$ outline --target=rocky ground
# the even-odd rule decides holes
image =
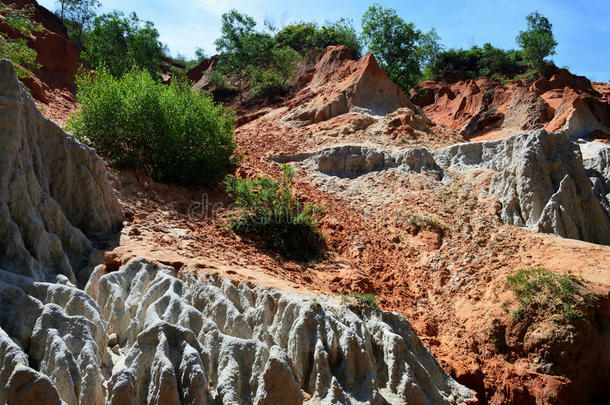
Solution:
[[[194,188],[158,183],[135,171],[107,171],[111,187],[86,191],[91,197],[74,213],[63,208],[72,204],[57,197],[71,187],[59,176],[37,191],[26,180],[41,175],[39,169],[1,195],[25,243],[4,251],[0,264],[2,287],[34,309],[29,320],[15,324],[12,301],[3,300],[0,349],[12,363],[3,365],[0,384],[13,383],[0,402],[27,392],[20,388],[30,381],[32,399],[56,390],[63,401],[76,404],[82,395],[119,404],[127,396],[142,402],[257,402],[274,397],[299,401],[404,403],[415,399],[427,403],[472,401],[471,388],[480,403],[578,403],[608,399],[610,292],[610,147],[610,87],[560,70],[547,79],[504,84],[483,78],[472,82],[446,77],[420,84],[423,90],[413,104],[378,67],[372,54],[353,62],[346,48],[330,48],[316,65],[302,68],[294,91],[281,102],[260,107],[238,106],[237,141],[244,156],[238,176],[279,176],[279,162],[296,167],[295,192],[301,201],[323,207],[320,228],[328,238],[328,255],[314,264],[288,261],[226,230],[226,218],[233,210],[222,185]],[[582,278],[582,289],[600,298],[581,318],[564,323],[549,311],[521,321],[511,316],[518,303],[506,283],[507,276],[523,268],[541,268]],[[31,91],[41,112],[62,125],[76,106],[70,88],[47,80],[53,98]],[[401,313],[407,320],[337,297],[351,291],[375,294],[380,308]],[[35,210],[16,213],[13,201],[21,199],[19,190],[27,190],[33,207],[40,207],[40,195],[49,194],[55,201]],[[74,342],[67,337],[73,317],[86,317],[79,327],[92,338]],[[125,214],[121,230],[111,237],[92,236],[115,227],[118,203]],[[50,214],[64,253],[53,236],[36,236]],[[71,354],[60,358],[54,350],[44,351],[42,341],[54,342]],[[82,218],[91,212],[96,211],[97,229],[84,229]],[[52,371],[61,360],[71,366],[68,378]],[[249,371],[231,363],[245,350]],[[192,75],[205,88],[205,72],[213,63]],[[45,322],[59,322],[57,333],[43,332]],[[456,384],[420,346],[420,339]],[[406,347],[395,342],[396,334],[408,337]],[[95,176],[101,176],[100,162],[92,159]],[[423,371],[410,360],[413,355],[424,365]],[[29,106],[29,121],[38,112]],[[86,346],[87,357],[75,355]]]

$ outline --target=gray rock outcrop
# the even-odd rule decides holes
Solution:
[[[308,403],[421,403],[425,404],[460,403],[472,396],[471,392],[448,376],[412,331],[407,321],[396,313],[384,312],[357,301],[344,302],[338,297],[295,296],[242,283],[238,285],[211,275],[175,277],[173,268],[134,258],[118,271],[92,279],[88,291],[96,291],[98,296],[90,297],[71,284],[45,283],[0,270],[0,382],[3,386],[0,403],[25,403],[30,400],[47,404],[175,404],[238,403],[243,404],[304,403],[303,391],[309,395]],[[115,333],[117,345],[110,349]]]
[[[426,171],[440,171],[440,169],[436,164],[432,155],[428,150],[423,148],[409,149],[398,152],[389,152],[375,148],[361,145],[346,145],[327,148],[311,156],[312,160],[315,161],[318,170],[326,174],[349,177],[357,176],[371,172],[402,166],[406,170],[417,172]]]
[[[578,146],[570,141],[567,134],[554,134],[541,130],[530,133],[522,134],[499,140],[454,145],[434,152],[435,161],[444,169],[463,171],[473,169],[490,169],[495,171],[489,190],[502,204],[501,219],[506,223],[526,227],[538,232],[552,233],[565,237],[603,244],[610,244],[610,214],[594,190],[584,166]]]
[[[52,122],[42,117],[25,87],[19,82],[12,64],[7,60],[0,60],[0,268],[40,281],[51,279],[60,274],[75,282],[78,271],[85,265],[92,248],[89,238],[109,233],[119,228],[122,222],[122,211],[107,179],[103,162],[96,154],[94,150],[83,145]]]

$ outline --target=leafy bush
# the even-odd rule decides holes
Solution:
[[[236,147],[234,136],[235,117],[231,111],[221,106],[216,106],[208,96],[190,92],[190,84],[174,80],[170,86],[165,86],[154,80],[147,71],[134,69],[120,78],[113,77],[108,70],[102,69],[96,76],[80,75],[77,80],[77,98],[82,107],[69,122],[69,127],[79,139],[93,147],[115,167],[143,169],[155,179],[190,184],[195,184],[222,177],[237,163],[233,157]]]
[[[229,228],[238,234],[255,235],[263,239],[267,246],[286,257],[301,260],[311,260],[320,256],[324,245],[324,237],[318,230],[316,215],[318,208],[308,205],[302,205],[293,195],[291,181],[294,173],[289,166],[283,165],[283,175],[279,181],[263,177],[252,179],[243,179],[235,177],[230,177],[225,180],[228,193],[236,197],[236,205],[241,209],[241,218],[229,218]]]
[[[466,50],[462,49],[452,49],[439,53],[433,62],[426,67],[425,76],[429,78],[443,74],[447,72],[459,72],[464,79],[475,79],[482,76],[486,76],[496,78],[507,76],[512,77],[525,71],[526,66],[523,62],[523,58],[520,51],[512,50],[507,51],[494,47],[487,42],[483,47],[474,46],[470,49]]]
[[[271,62],[269,68],[265,69],[251,65],[246,68],[244,74],[250,84],[250,94],[252,99],[269,98],[275,95],[279,95],[284,94],[287,90],[287,82],[293,77],[296,70],[297,63],[300,59],[300,55],[295,51],[288,47],[273,49],[271,53]]]
[[[584,316],[582,308],[591,304],[596,300],[596,296],[591,294],[584,294],[582,280],[570,274],[559,274],[545,269],[535,268],[533,269],[520,269],[514,274],[507,277],[507,285],[515,294],[519,307],[513,312],[513,316],[518,318],[539,309],[546,309],[552,312],[560,312],[562,320],[580,318]]]
[[[231,98],[238,94],[238,88],[232,85],[226,76],[217,69],[211,73],[210,78],[210,84],[214,98],[217,100],[226,100]]]
[[[0,56],[10,60],[15,65],[20,65],[25,68],[38,68],[41,66],[36,62],[37,54],[34,49],[29,48],[26,38],[32,33],[42,31],[43,27],[32,19],[32,16],[34,11],[32,6],[27,6],[20,9],[14,8],[0,1],[0,14],[3,18],[3,23],[18,31],[24,38],[19,38],[11,39],[4,33],[0,32]],[[29,72],[21,69],[16,69],[20,78],[29,77]]]
[[[343,18],[335,22],[319,27],[316,23],[308,22],[302,22],[288,25],[276,34],[275,39],[280,47],[289,47],[295,50],[304,56],[314,51],[324,51],[328,46],[335,45],[346,45],[350,50],[354,59],[360,58],[362,53],[362,43],[357,34],[352,21]]]

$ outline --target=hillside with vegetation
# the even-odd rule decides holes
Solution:
[[[136,13],[108,10],[95,0],[59,0],[51,12],[32,0],[0,1],[0,293],[0,403],[98,404],[149,403],[358,403],[549,404],[604,403],[609,398],[610,244],[610,83],[594,82],[554,63],[559,44],[551,20],[533,10],[514,31],[515,49],[502,49],[488,42],[465,49],[446,48],[436,29],[426,31],[394,9],[376,3],[364,10],[361,20],[262,22],[234,8],[222,14],[213,56],[198,48],[192,58],[171,53],[154,22],[140,19]]]

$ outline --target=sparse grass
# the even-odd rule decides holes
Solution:
[[[378,308],[376,301],[376,295],[372,293],[367,293],[351,292],[347,294],[341,294],[341,303],[346,304],[349,298],[355,299],[360,303],[369,306],[373,308]]]
[[[484,113],[483,118],[485,119],[491,116],[497,112],[496,108],[491,108]]]
[[[585,294],[582,279],[570,274],[559,274],[549,270],[538,268],[532,269],[520,269],[514,274],[507,277],[507,285],[514,293],[519,304],[518,308],[511,313],[512,318],[519,319],[527,315],[532,314],[539,310],[549,310],[561,315],[561,321],[584,318],[583,308],[594,304],[598,298],[593,294]]]
[[[418,214],[411,214],[407,216],[407,224],[415,227],[418,232],[422,229],[428,230],[437,229],[442,229],[441,225],[437,218],[433,216],[425,214],[420,215]]]

